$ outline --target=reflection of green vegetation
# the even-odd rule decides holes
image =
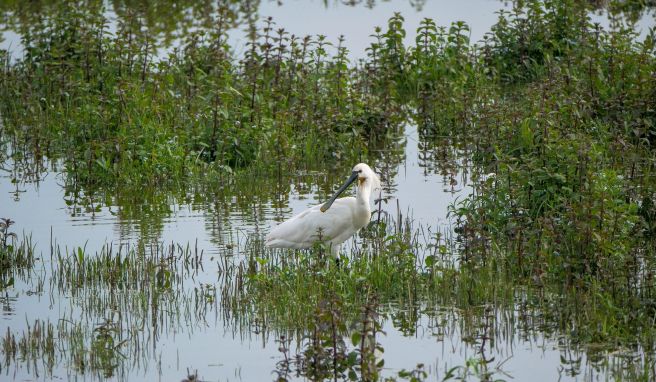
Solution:
[[[161,335],[172,329],[177,331],[182,326],[189,331],[203,323],[217,298],[215,288],[203,284],[187,289],[182,288],[183,280],[197,274],[202,267],[203,255],[187,246],[156,246],[140,244],[133,248],[106,246],[99,253],[91,254],[80,248],[66,254],[57,246],[53,247],[51,268],[45,273],[28,280],[30,287],[42,292],[44,281],[50,288],[50,293],[62,301],[72,301],[56,323],[41,319],[29,322],[23,331],[10,327],[2,334],[0,351],[4,354],[4,365],[23,364],[32,366],[34,375],[52,376],[55,369],[63,366],[80,374],[106,378],[114,377],[127,381],[126,371],[138,364],[146,367],[152,356],[150,352]]]
[[[642,17],[652,11],[656,4],[655,0],[623,0],[617,1],[609,2],[612,12],[616,14],[620,14],[628,19],[627,20],[633,23],[637,22]],[[599,8],[603,7],[605,2],[601,1],[591,1],[592,5],[596,4]]]
[[[71,6],[83,10],[86,14],[100,15],[104,13],[115,18],[119,25],[126,25],[136,31],[145,32],[164,45],[169,45],[174,39],[179,38],[197,28],[211,28],[213,20],[217,10],[217,4],[221,4],[230,25],[235,26],[234,22],[240,17],[252,17],[259,7],[259,1],[245,2],[231,0],[218,2],[209,0],[195,1],[189,0],[177,1],[173,4],[166,1],[114,0],[109,2],[101,0],[78,0],[66,2]],[[58,1],[41,0],[39,1],[5,1],[0,4],[0,25],[5,29],[13,30],[24,36],[33,33],[38,33],[43,27],[43,22],[49,20],[61,10],[62,2]]]
[[[474,357],[461,366],[438,370],[439,379],[463,377],[485,380],[503,374],[502,360],[492,361],[501,347],[543,336],[559,343],[562,365],[572,377],[592,367],[615,378],[630,379],[648,378],[650,371],[643,368],[654,358],[650,346],[655,329],[632,311],[622,311],[596,288],[562,290],[560,285],[545,285],[532,280],[515,280],[513,265],[493,260],[484,265],[462,264],[450,254],[450,243],[438,237],[422,244],[408,222],[399,225],[385,220],[366,229],[360,248],[336,263],[319,246],[310,252],[282,253],[267,251],[255,237],[246,245],[247,257],[222,258],[218,264],[219,281],[208,285],[194,281],[206,263],[202,254],[188,247],[139,245],[130,249],[107,246],[98,254],[87,253],[81,248],[66,254],[54,246],[51,266],[45,279],[52,296],[76,307],[55,323],[38,319],[21,331],[11,328],[1,337],[5,366],[34,363],[45,376],[64,366],[82,374],[127,379],[137,370],[146,369],[157,356],[153,350],[161,340],[180,331],[206,330],[207,321],[221,315],[237,334],[252,335],[252,330],[263,338],[279,338],[280,356],[275,364],[268,365],[283,379],[298,373],[310,379],[333,379],[379,380],[385,357],[383,325],[387,323],[406,336],[424,335],[461,340]],[[399,379],[426,378],[421,364],[413,370],[398,372]],[[42,276],[34,280],[35,285],[44,284]],[[588,365],[580,361],[584,353],[588,357]],[[607,351],[615,351],[615,356],[609,358]]]
[[[649,376],[639,352],[645,350],[647,359],[653,359],[652,338],[656,334],[645,312],[637,313],[638,305],[628,310],[618,309],[612,295],[603,293],[598,285],[585,289],[565,289],[559,284],[544,285],[534,279],[516,279],[514,265],[491,259],[487,264],[461,263],[450,255],[449,242],[438,239],[431,243],[420,245],[412,231],[388,232],[373,224],[361,248],[335,266],[333,259],[322,259],[322,250],[318,247],[314,252],[276,255],[263,250],[253,243],[249,265],[243,290],[224,297],[224,306],[251,314],[250,320],[257,322],[260,328],[278,331],[287,336],[293,333],[302,338],[305,349],[315,347],[313,338],[326,336],[328,346],[336,343],[331,338],[340,338],[340,348],[347,353],[353,337],[360,339],[364,311],[375,299],[378,321],[383,322],[389,320],[396,329],[408,336],[416,336],[419,320],[428,316],[429,324],[422,323],[419,327],[438,338],[459,338],[472,349],[480,360],[467,362],[465,366],[444,371],[444,377],[460,375],[478,376],[482,379],[504,371],[491,362],[498,347],[510,346],[518,338],[526,340],[542,335],[562,345],[562,362],[572,376],[584,372],[587,367],[596,367],[614,378],[640,379]],[[333,329],[333,321],[322,321],[322,315],[332,312],[338,317],[337,329]],[[619,349],[621,356],[609,361],[607,353],[611,349]],[[581,358],[583,353],[588,354],[588,364],[569,362]],[[323,332],[314,335],[317,325],[323,322]]]
[[[223,210],[235,196],[239,210],[251,214],[254,201],[266,202],[272,199],[267,189],[288,187],[289,181],[279,182],[290,172],[301,172],[335,165],[334,177],[358,160],[374,161],[384,156],[386,165],[393,169],[403,153],[379,150],[397,139],[400,119],[389,99],[380,104],[378,95],[365,94],[368,78],[348,66],[345,48],[338,48],[334,56],[328,53],[333,48],[324,38],[293,38],[269,21],[255,33],[250,49],[242,61],[231,58],[225,35],[240,11],[227,8],[211,14],[212,22],[187,36],[181,48],[164,61],[155,63],[152,54],[157,36],[146,24],[146,17],[129,7],[121,14],[116,35],[108,34],[107,22],[100,12],[88,12],[81,7],[58,5],[45,11],[41,24],[26,22],[34,28],[24,34],[26,55],[5,71],[0,91],[9,103],[3,103],[4,137],[10,137],[16,180],[32,171],[20,170],[41,162],[44,155],[64,169],[65,200],[72,213],[98,213],[104,205],[118,205],[118,216],[123,222],[139,221],[142,237],[156,237],[174,199],[181,202],[193,194],[195,200],[207,206],[210,194]],[[288,190],[280,189],[273,203],[276,208],[287,200]],[[318,179],[321,192],[329,192],[332,179]],[[266,188],[261,180],[271,177],[272,169],[278,174]]]
[[[653,275],[656,270],[654,226],[656,114],[656,87],[652,77],[656,59],[654,29],[640,43],[632,30],[621,23],[615,3],[609,8],[614,21],[609,32],[589,22],[587,8],[572,0],[519,3],[510,13],[503,13],[482,47],[475,49],[468,45],[465,25],[455,23],[449,31],[438,28],[429,20],[422,23],[416,45],[400,57],[394,88],[400,97],[415,100],[421,129],[428,136],[448,135],[473,147],[473,160],[492,174],[480,179],[475,194],[453,208],[462,261],[468,266],[486,267],[493,263],[516,278],[543,286],[551,292],[536,299],[546,314],[560,315],[559,319],[571,319],[574,309],[585,318],[576,322],[578,343],[593,347],[614,341],[639,351],[653,352],[653,332],[650,324],[656,315],[653,305]],[[647,378],[638,371],[631,378]],[[563,304],[568,308],[554,309],[556,304]]]
[[[76,0],[67,2],[89,13],[96,14],[107,12],[120,24],[126,23],[147,30],[150,35],[166,45],[198,28],[211,29],[213,25],[213,20],[219,9],[224,13],[231,27],[238,27],[249,20],[256,19],[261,0],[238,1],[234,0],[183,0],[172,3],[168,1],[122,0]],[[11,29],[22,35],[39,30],[42,21],[48,19],[58,12],[62,5],[60,1],[46,0],[31,1],[10,0],[0,3],[0,29]],[[376,6],[376,0],[327,1],[324,6],[342,5],[347,6],[358,6],[364,3],[366,7],[372,8]],[[419,10],[423,7],[425,0],[410,0],[410,5]],[[277,0],[277,4],[284,4],[282,0]],[[140,24],[131,23],[138,19]]]
[[[586,23],[586,9],[564,2],[546,2],[546,9],[534,2],[501,17],[486,45],[473,62],[466,53],[460,57],[466,64],[457,65],[440,63],[433,68],[461,68],[442,82],[452,90],[453,99],[438,97],[422,114],[427,124],[443,131],[448,126],[460,136],[470,137],[473,128],[481,132],[474,137],[478,149],[474,156],[497,175],[479,185],[479,193],[455,211],[463,220],[464,257],[483,262],[496,251],[528,274],[579,283],[581,278],[602,279],[609,283],[622,283],[628,279],[651,285],[642,272],[654,266],[652,202],[654,198],[653,146],[656,135],[654,114],[656,89],[650,79],[655,60],[653,32],[643,43],[636,43],[631,29],[617,28],[609,33]],[[643,291],[619,288],[631,296],[644,298]],[[431,94],[438,90],[419,88]],[[441,112],[437,118],[432,114],[435,109]],[[458,82],[463,75],[468,82]],[[451,54],[445,49],[442,57]]]
[[[420,317],[429,317],[439,336],[452,329],[438,323],[455,322],[463,342],[477,349],[479,359],[456,370],[490,378],[487,357],[493,341],[510,341],[507,328],[525,338],[539,334],[563,343],[562,363],[571,376],[581,372],[581,354],[614,378],[651,380],[654,354],[654,293],[656,217],[655,201],[656,87],[652,77],[656,59],[654,30],[642,42],[615,18],[610,32],[588,22],[589,7],[573,0],[518,2],[511,12],[504,12],[481,47],[470,46],[467,24],[459,22],[446,29],[424,19],[414,45],[405,48],[402,15],[392,16],[386,29],[376,30],[366,58],[357,68],[349,64],[340,41],[332,48],[323,37],[299,39],[277,29],[270,19],[258,30],[251,21],[249,50],[240,62],[231,56],[225,34],[232,16],[219,14],[211,24],[187,36],[183,46],[160,63],[153,60],[154,39],[140,15],[126,10],[115,37],[107,33],[106,19],[71,7],[59,7],[25,36],[26,56],[5,68],[0,86],[3,142],[11,141],[16,164],[56,157],[66,166],[65,186],[71,206],[109,204],[128,205],[117,213],[124,219],[144,218],[144,230],[159,231],[174,189],[176,200],[190,200],[226,214],[236,207],[256,223],[264,203],[281,209],[293,186],[301,195],[315,188],[326,194],[333,180],[308,170],[329,168],[346,169],[360,157],[382,164],[399,162],[400,150],[378,151],[397,144],[399,124],[410,114],[419,126],[421,163],[455,182],[460,152],[469,151],[476,166],[474,194],[452,209],[457,235],[452,241],[432,237],[423,249],[408,224],[383,222],[362,233],[362,244],[337,266],[323,257],[321,247],[307,253],[268,253],[255,238],[240,261],[220,263],[223,284],[204,286],[194,296],[202,312],[206,304],[219,304],[235,328],[251,328],[301,342],[300,363],[290,364],[285,343],[276,372],[283,378],[295,367],[307,378],[349,377],[376,380],[380,367],[376,353],[362,344],[378,345],[375,336],[386,316],[401,333],[413,335]],[[58,259],[52,283],[81,301],[82,309],[98,316],[115,296],[96,292],[136,283],[147,295],[138,296],[152,306],[174,307],[185,270],[174,257],[147,257],[143,250],[126,258],[103,253],[90,260],[83,251]],[[107,325],[86,334],[78,349],[90,348],[99,357],[92,370],[114,376],[125,349],[136,352],[113,327],[113,317],[103,317]],[[117,309],[145,317],[144,306],[128,298]],[[400,376],[423,376],[421,367]],[[148,186],[169,191],[134,192]],[[290,170],[302,171],[302,176],[287,178]],[[148,211],[131,205],[156,205]],[[612,16],[623,4],[612,3]],[[16,349],[8,338],[6,349]]]

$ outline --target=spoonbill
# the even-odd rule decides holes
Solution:
[[[333,255],[338,255],[341,244],[370,222],[371,212],[370,200],[373,190],[380,187],[380,179],[372,169],[365,163],[359,163],[353,167],[352,173],[347,180],[328,201],[321,205],[316,205],[285,221],[274,228],[266,237],[265,246],[272,248],[285,248],[302,249],[312,247],[314,243],[321,242],[328,244]],[[337,198],[357,179],[357,186],[356,197],[349,197]]]

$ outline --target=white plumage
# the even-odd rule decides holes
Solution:
[[[338,254],[341,244],[367,224],[371,216],[370,198],[373,191],[380,187],[380,181],[378,177],[368,165],[361,163],[354,167],[351,175],[345,184],[323,205],[316,205],[293,217],[277,226],[267,235],[265,245],[271,248],[290,248],[299,249],[308,248],[318,242],[323,242],[329,245],[333,254]],[[358,181],[357,186],[356,197],[347,197],[336,199],[354,180]]]

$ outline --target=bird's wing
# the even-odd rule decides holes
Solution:
[[[355,232],[352,221],[352,211],[355,206],[355,198],[351,197],[337,199],[330,209],[325,212],[320,211],[321,205],[314,206],[293,217],[277,226],[266,236],[266,245],[270,247],[279,248],[307,248],[319,241],[329,241],[335,238],[344,236],[346,233],[349,236]]]

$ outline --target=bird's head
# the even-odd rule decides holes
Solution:
[[[380,180],[378,176],[366,163],[360,163],[355,165],[352,171],[352,176],[357,174],[358,183],[358,187],[362,188],[366,186],[370,187],[370,191],[381,187]]]
[[[351,175],[347,180],[327,202],[322,205],[321,210],[323,212],[327,211],[333,203],[339,196],[349,185],[358,180],[358,187],[361,193],[363,189],[368,189],[369,193],[381,186],[379,177],[377,175],[367,164],[360,163],[353,167]]]

